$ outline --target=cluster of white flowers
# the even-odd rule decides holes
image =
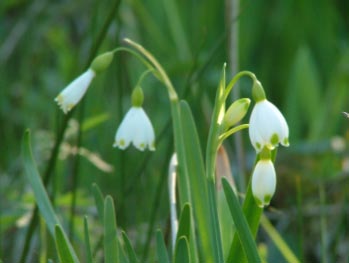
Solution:
[[[249,136],[252,144],[260,158],[255,167],[252,176],[252,191],[258,205],[262,207],[268,205],[275,191],[276,183],[276,175],[273,163],[270,156],[270,151],[280,144],[287,146],[289,145],[288,137],[289,133],[287,122],[277,107],[267,100],[262,86],[259,81],[255,80],[252,91],[254,99],[256,102],[251,114],[249,124]],[[143,98],[143,93],[141,88],[137,85],[132,94],[132,106],[125,116],[116,132],[115,139],[113,146],[122,149],[126,149],[131,143],[138,149],[142,151],[147,148],[153,152],[155,149],[155,137],[153,127],[148,117],[142,108]],[[113,52],[108,52],[94,59],[89,69],[68,85],[55,99],[65,114],[68,113],[83,97],[95,76],[106,69],[112,61],[113,56]],[[239,122],[246,114],[250,103],[249,99],[244,98],[234,102],[225,113],[223,121],[225,130]]]
[[[269,204],[271,199],[274,194],[276,186],[276,175],[273,163],[270,158],[270,151],[274,149],[279,143],[285,146],[289,146],[289,129],[286,120],[278,108],[266,99],[261,84],[257,81],[254,86],[255,90],[255,97],[256,103],[252,111],[250,118],[249,135],[251,142],[257,153],[260,153],[260,158],[255,167],[252,176],[252,192],[255,198],[257,204],[261,207],[263,207]],[[262,151],[267,152],[267,154],[261,153]]]

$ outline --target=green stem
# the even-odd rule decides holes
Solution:
[[[178,101],[178,96],[171,82],[166,73],[162,67],[159,63],[153,56],[153,55],[142,46],[140,44],[136,43],[131,40],[125,37],[124,41],[136,49],[148,59],[153,65],[156,68],[160,75],[164,84],[168,90],[170,100],[173,101]]]
[[[219,136],[219,145],[227,138],[231,135],[243,129],[245,129],[249,128],[249,124],[244,124],[240,125],[230,129],[226,132]]]
[[[224,101],[226,100],[230,92],[236,83],[241,77],[246,76],[250,77],[253,81],[257,80],[256,75],[249,71],[242,71],[240,72],[234,76],[232,80],[228,83],[227,88],[225,90],[224,97]]]

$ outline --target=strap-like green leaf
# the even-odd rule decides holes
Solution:
[[[104,221],[104,203],[103,196],[97,184],[95,183],[93,183],[92,186],[92,190],[96,205],[99,217],[102,222]]]
[[[74,257],[71,253],[68,243],[69,242],[67,238],[64,234],[62,227],[58,225],[56,225],[55,228],[55,240],[59,258],[61,263],[74,263]]]
[[[124,241],[124,245],[125,245],[129,260],[130,263],[137,263],[139,262],[136,256],[135,252],[127,235],[125,232],[122,232],[122,236]]]
[[[115,214],[115,210],[113,200],[111,196],[107,196],[105,199],[104,206],[104,251],[105,263],[114,263],[119,262],[118,240],[117,237],[117,228]]]
[[[203,256],[207,262],[223,262],[223,255],[220,237],[216,204],[214,198],[209,198],[209,193],[207,188],[207,184],[202,154],[197,132],[193,117],[189,106],[185,101],[181,101],[181,119],[184,145],[185,149],[185,155],[191,189],[192,206],[194,217],[198,227],[199,238],[203,248]],[[214,220],[214,211],[217,218],[217,220]],[[213,191],[211,195],[215,195]]]
[[[93,259],[91,247],[90,242],[89,232],[88,225],[87,216],[85,216],[84,219],[84,237],[85,241],[86,253],[87,263],[93,263]]]
[[[69,253],[72,257],[74,263],[80,262],[79,261],[73,248],[69,241],[66,237],[66,235],[55,213],[38,171],[36,164],[33,158],[31,149],[30,140],[30,132],[31,131],[27,130],[24,135],[22,143],[22,156],[24,164],[25,171],[28,180],[33,190],[36,201],[40,212],[43,217],[50,232],[53,237],[57,236],[56,235],[56,225],[60,227],[59,234],[65,241],[66,249],[68,249]]]
[[[239,237],[242,247],[247,257],[248,262],[257,262],[255,263],[261,262],[260,258],[258,254],[257,247],[252,234],[248,225],[248,223],[243,213],[242,209],[236,196],[228,181],[224,178],[222,178],[222,183],[224,191],[230,210],[232,216],[235,224],[237,233]],[[227,262],[241,262],[242,258],[238,257],[237,255],[233,255],[233,257],[228,259]]]
[[[189,251],[188,241],[186,237],[184,236],[182,236],[178,241],[176,247],[174,257],[174,263],[190,263],[191,261]]]
[[[183,208],[181,213],[179,225],[177,235],[177,239],[176,244],[182,236],[184,236],[189,240],[190,240],[190,236],[191,220],[191,207],[189,203],[186,203]]]
[[[157,230],[156,235],[156,244],[157,252],[158,262],[165,263],[170,263],[166,246],[164,242],[163,236],[161,230]]]

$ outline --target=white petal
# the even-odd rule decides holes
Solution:
[[[155,150],[154,145],[154,140],[155,136],[153,127],[148,117],[144,111],[141,107],[132,107],[125,116],[116,134],[114,146],[118,146],[119,148],[124,149],[128,147],[131,141],[138,150],[144,151],[148,146],[150,150]]]
[[[273,163],[269,160],[260,160],[255,167],[252,177],[252,192],[256,201],[258,206],[262,207],[269,204],[270,201],[275,192],[276,186],[276,175]]]
[[[253,109],[251,114],[250,121],[249,133],[251,142],[255,148],[258,153],[263,147],[267,147],[271,150],[280,143],[284,145],[284,146],[288,146],[288,137],[289,133],[288,126],[285,119],[281,113],[275,105],[266,100],[264,100],[257,103]]]
[[[62,109],[64,113],[66,113],[72,109],[81,99],[84,95],[92,80],[95,76],[95,72],[93,70],[89,69],[81,75],[68,85],[55,99],[55,100],[61,108]]]

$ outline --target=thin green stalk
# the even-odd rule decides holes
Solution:
[[[298,174],[296,177],[296,181],[297,201],[297,221],[299,230],[298,233],[298,248],[301,262],[304,262],[304,251],[303,247],[304,241],[303,242],[304,234],[304,226],[303,213],[302,206],[303,202],[302,193],[302,187],[301,178]]]
[[[329,258],[328,255],[328,248],[327,244],[328,240],[327,227],[326,213],[325,211],[326,195],[324,187],[324,184],[321,180],[319,183],[319,196],[321,208],[320,219],[321,240],[321,262],[323,263],[327,263]]]
[[[263,228],[267,233],[281,253],[284,257],[287,262],[298,263],[302,262],[297,258],[293,252],[289,247],[277,230],[275,229],[266,216],[262,215],[261,220],[261,224]]]

